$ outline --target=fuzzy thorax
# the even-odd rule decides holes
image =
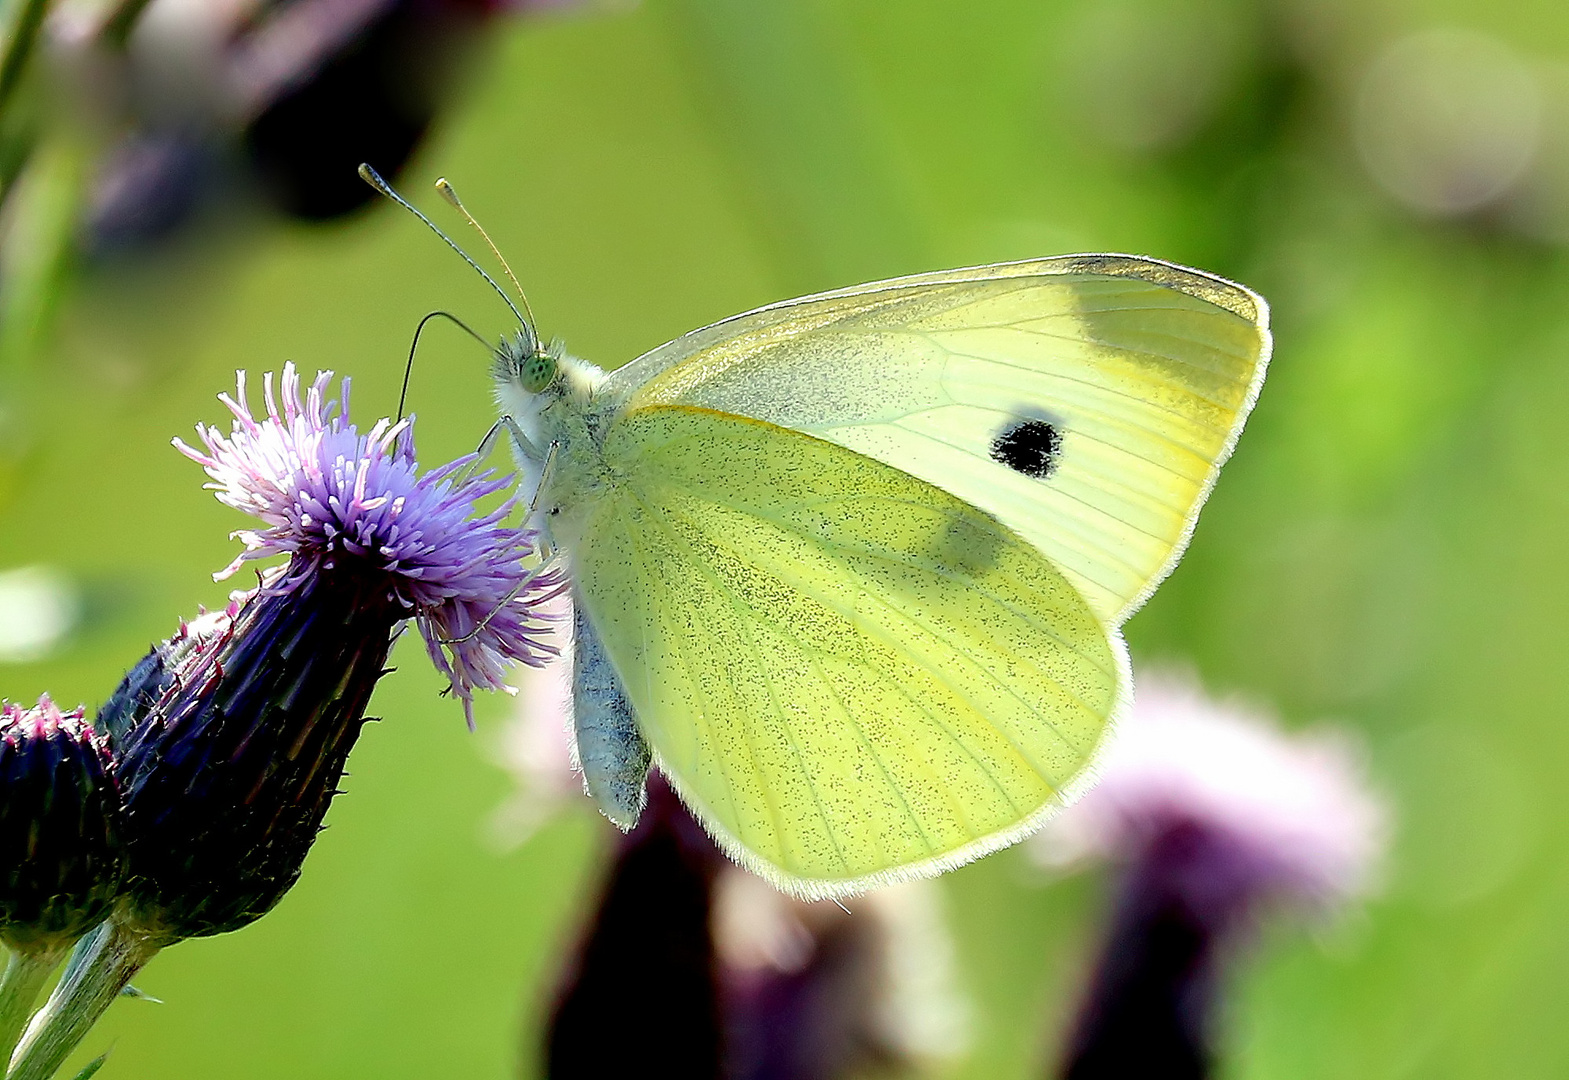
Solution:
[[[553,342],[538,355],[550,362],[552,376],[542,390],[529,389],[528,364],[536,357],[528,352],[526,342],[521,338],[505,343],[497,351],[493,371],[497,404],[504,424],[510,422],[527,442],[510,439],[520,472],[521,490],[532,497],[542,480],[542,470],[552,445],[557,446],[557,455],[576,456],[593,437],[591,419],[605,411],[598,392],[607,374],[599,367],[566,353],[559,342]]]

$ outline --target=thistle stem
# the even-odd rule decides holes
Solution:
[[[144,933],[113,920],[92,935],[86,953],[72,964],[44,1007],[36,1014],[12,1060],[6,1080],[49,1080],[131,979],[159,949]]]
[[[27,1021],[38,995],[49,975],[58,965],[64,954],[64,949],[55,948],[36,952],[12,951],[0,980],[0,1062],[8,1061],[13,1050],[27,1025]]]

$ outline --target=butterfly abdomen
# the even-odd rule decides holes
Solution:
[[[602,644],[579,604],[574,615],[573,691],[575,739],[586,791],[603,813],[622,830],[630,830],[637,822],[645,801],[645,781],[652,755],[638,728],[632,706]]]

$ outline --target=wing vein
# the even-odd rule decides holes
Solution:
[[[1056,724],[962,649],[957,647],[933,628],[914,618],[862,584],[864,594],[891,616],[917,629],[930,639],[944,646],[1047,726],[1062,745],[1077,752],[1078,748],[1062,732]],[[1065,642],[1052,630],[987,589],[965,580],[964,587],[983,596],[1061,645],[1065,651],[1073,654],[1115,682],[1116,676],[1101,665],[1099,661]],[[1058,678],[1041,669],[1033,660],[1027,660],[1031,667],[1088,715],[1097,716],[1099,712]],[[909,567],[916,564],[866,550],[859,551],[818,537],[814,542],[844,551],[850,551],[897,566]],[[993,725],[1037,775],[1047,775],[1041,765],[1005,732]],[[779,532],[790,533],[790,529],[776,520],[751,508],[732,507],[772,526]],[[851,622],[856,622],[853,611],[848,613],[837,605],[812,597],[815,602]],[[975,715],[984,719],[987,714],[962,694],[955,694],[962,699]],[[958,582],[958,577],[950,572],[921,566],[924,571]],[[897,651],[902,647],[877,632],[876,637],[885,645]],[[907,500],[882,500],[898,505],[907,505]],[[734,550],[728,551],[737,561],[746,562]],[[855,577],[853,568],[844,566]],[[721,588],[729,588],[716,581]],[[863,632],[873,632],[863,627]]]
[[[735,783],[728,767],[724,763],[727,755],[719,751],[719,746],[711,721],[714,712],[713,703],[699,681],[694,678],[691,682],[694,691],[703,696],[705,707],[699,715],[705,741],[720,764],[720,774],[724,779],[726,795],[731,805],[732,819],[736,822],[738,838],[746,843],[747,838],[741,834],[743,821],[735,794]],[[629,524],[625,532],[644,572],[643,580],[658,580],[648,575],[652,568],[644,551],[637,541],[636,532]],[[654,701],[652,685],[652,665],[646,662],[647,620],[639,618],[645,649],[644,657],[645,691],[650,702]],[[683,665],[691,670],[690,660],[683,649],[678,635],[665,635],[679,654]],[[764,803],[778,830],[780,821],[778,809],[767,795],[766,785],[761,785],[764,792]],[[758,771],[755,751],[748,737],[747,748],[754,772]],[[626,522],[626,517],[621,508],[617,506],[617,514]],[[635,498],[635,494],[629,490],[628,494]]]
[[[740,607],[743,602],[725,582],[712,573],[688,542],[666,521],[663,509],[654,509],[652,502],[631,491],[652,518],[658,518],[669,539],[687,550],[692,563],[728,602],[747,638],[747,645],[759,669],[763,667],[755,640],[745,626],[746,621]],[[836,855],[847,873],[856,872],[840,845],[831,820],[824,807],[816,782],[795,739],[793,731],[774,697],[771,680],[765,680],[770,701],[782,732],[808,788]],[[763,775],[757,764],[755,745],[751,737],[751,725],[742,723],[754,769],[761,780]],[[787,835],[778,819],[777,810],[769,799],[770,809],[776,820],[776,834],[782,840]],[[734,688],[734,672],[726,670],[726,678]],[[766,791],[765,783],[759,785]]]
[[[1178,410],[1154,402],[1145,397],[1114,388],[1097,381],[1074,377],[1059,371],[1019,363],[995,356],[979,354],[958,350],[938,341],[929,339],[932,345],[943,350],[950,356],[1004,367],[1036,376],[1044,376],[1089,387],[1106,394],[1127,399],[1153,411],[1173,416],[1190,422],[1192,418]],[[1198,400],[1229,413],[1235,413],[1237,406],[1214,399],[1189,386],[1183,386],[1181,390]],[[1081,340],[1059,335],[1045,335],[1040,336],[1053,337],[1068,341],[1082,342]],[[1144,355],[1160,355],[1148,353]]]
[[[863,556],[897,566],[915,566],[955,583],[986,598],[1045,635],[1071,653],[1109,678],[1115,678],[1115,673],[1099,661],[1065,640],[1053,629],[990,590],[941,567],[904,561],[866,548],[856,548],[838,541],[817,537],[813,542],[833,551]],[[788,522],[754,507],[731,507],[774,526],[783,533],[792,531]],[[859,496],[853,501],[868,502],[875,501],[897,506],[909,506],[925,510],[932,507],[907,500],[878,496]],[[851,499],[839,497],[796,503],[803,507],[831,506],[851,502]],[[953,647],[951,642],[938,638],[944,644]],[[843,617],[846,612],[836,611]]]

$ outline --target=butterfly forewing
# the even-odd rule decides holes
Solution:
[[[924,275],[776,305],[686,335],[613,374],[608,389],[625,400],[628,411],[657,404],[688,404],[752,417],[825,438],[931,482],[1001,519],[1045,553],[1105,621],[1120,623],[1175,563],[1221,462],[1228,455],[1261,383],[1269,349],[1266,308],[1259,297],[1229,282],[1148,259],[1093,255]]]

